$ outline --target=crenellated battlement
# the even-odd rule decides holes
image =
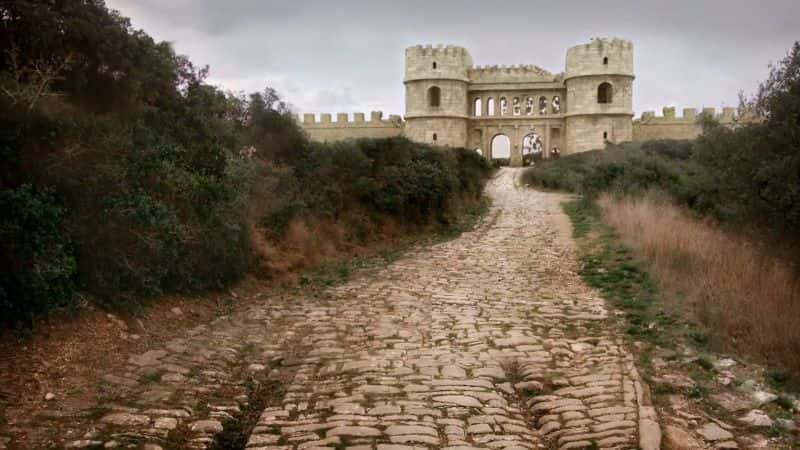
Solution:
[[[405,123],[400,115],[390,115],[385,120],[382,111],[372,111],[369,115],[370,120],[366,120],[365,112],[353,113],[351,121],[349,113],[337,113],[335,122],[331,113],[325,113],[319,114],[319,121],[316,114],[310,113],[295,116],[296,121],[308,134],[311,139],[319,141],[331,141],[356,138],[383,138],[402,135],[404,130]]]
[[[634,123],[647,124],[666,124],[675,123],[680,124],[691,123],[695,123],[698,118],[698,112],[697,108],[684,108],[682,112],[682,116],[677,116],[675,107],[670,106],[668,107],[662,107],[662,116],[657,116],[654,111],[646,111],[642,113],[640,117],[634,119]],[[737,109],[732,107],[724,107],[718,112],[716,108],[710,107],[706,107],[701,109],[701,114],[710,116],[725,124],[750,120],[749,116],[741,116],[737,114]]]
[[[433,56],[447,56],[470,57],[469,53],[465,48],[458,46],[438,44],[435,46],[430,44],[426,45],[419,45],[406,48],[406,56],[428,57]]]
[[[754,122],[758,120],[751,114],[740,115],[734,107],[724,107],[720,110],[713,108],[703,108],[699,113],[697,108],[683,108],[681,116],[677,116],[675,107],[670,106],[662,108],[662,115],[658,116],[654,111],[644,111],[640,117],[633,120],[633,141],[640,141],[659,139],[694,139],[702,133],[702,127],[698,120],[701,114],[713,117],[723,125],[731,127]]]
[[[628,50],[633,50],[633,43],[630,41],[625,39],[614,37],[591,37],[589,42],[580,46],[587,49],[592,48],[604,48],[611,47]]]
[[[336,121],[332,121],[333,115],[330,113],[323,113],[319,114],[319,120],[317,120],[317,114],[311,113],[306,113],[302,115],[296,114],[295,117],[298,123],[305,127],[317,125],[332,125],[345,127],[351,125],[359,126],[370,125],[395,125],[402,124],[403,121],[401,115],[389,115],[387,119],[383,119],[383,111],[371,111],[369,117],[371,119],[367,122],[365,112],[352,113],[352,121],[349,113],[336,113]]]
[[[468,75],[471,82],[506,82],[510,81],[523,82],[553,82],[556,78],[552,73],[538,66],[532,65],[488,65],[484,66],[478,65],[468,69]]]

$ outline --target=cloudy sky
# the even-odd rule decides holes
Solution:
[[[292,104],[296,112],[352,112],[380,110],[387,114],[403,114],[403,48],[418,44],[452,44],[468,48],[475,64],[536,64],[554,73],[564,71],[565,50],[594,36],[616,36],[632,40],[635,48],[634,107],[636,114],[670,105],[678,107],[736,106],[738,91],[752,92],[768,72],[767,63],[781,60],[794,40],[800,39],[800,0],[686,0],[654,1],[501,0],[489,1],[425,0],[316,1],[294,0],[107,0],[107,4],[132,19],[133,25],[160,40],[171,41],[178,52],[190,56],[194,63],[211,65],[211,82],[233,91],[254,91],[270,85]]]

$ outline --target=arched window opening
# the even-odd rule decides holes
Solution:
[[[526,115],[533,115],[534,111],[534,99],[531,97],[527,97],[526,100],[526,106],[525,111]]]
[[[490,116],[494,116],[495,114],[495,102],[494,98],[490,97],[487,100],[487,115]]]
[[[607,140],[608,136],[608,134],[605,130],[603,133],[603,139],[606,140]]]
[[[441,92],[440,88],[436,86],[429,87],[428,94],[429,106],[434,107],[439,107],[441,99]]]
[[[552,105],[552,113],[555,114],[559,114],[561,111],[560,101],[560,97],[558,96],[554,96],[552,100],[551,107]]]
[[[521,108],[520,101],[519,97],[514,97],[512,101],[513,107],[513,115],[518,116],[521,114]]]
[[[543,144],[540,137],[537,133],[530,133],[523,138],[522,147],[523,165],[529,165],[541,159],[543,155]]]
[[[599,85],[597,93],[598,103],[605,104],[612,103],[613,93],[613,89],[611,83],[604,82]]]
[[[473,115],[479,118],[482,114],[482,101],[480,97],[476,98],[473,103]]]
[[[543,145],[540,136],[536,133],[530,133],[523,138],[522,148],[523,150],[523,156],[528,154],[537,153],[541,153],[543,149]]]
[[[437,141],[437,133],[433,133],[432,138],[432,139],[434,142]]]
[[[608,57],[604,57],[603,59],[603,63],[604,65],[608,65]]]
[[[491,142],[491,155],[493,159],[509,160],[510,156],[511,143],[509,138],[506,135],[500,134],[494,137]]]
[[[546,115],[547,113],[547,98],[543,96],[542,95],[539,99],[539,111],[540,115]]]
[[[432,68],[435,69],[437,69],[437,63],[434,61],[432,64]]]
[[[507,104],[507,100],[505,97],[501,97],[500,100],[500,115],[503,116],[507,114],[508,105]]]

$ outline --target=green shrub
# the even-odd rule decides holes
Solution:
[[[17,188],[0,191],[0,238],[0,320],[5,324],[29,323],[35,315],[48,309],[68,304],[73,296],[75,287],[76,264],[70,239],[64,234],[62,227],[64,210],[50,190],[39,190],[30,185],[24,185]]]
[[[666,191],[682,198],[688,196],[685,176],[694,171],[690,162],[685,160],[685,156],[691,153],[691,144],[683,141],[658,141],[644,144],[633,143],[611,146],[604,150],[596,150],[544,161],[531,168],[527,169],[523,176],[523,182],[549,189],[558,189],[584,194],[592,197],[607,191],[617,192],[621,194],[640,193],[653,189]]]
[[[302,158],[296,162],[294,169],[280,184],[283,195],[264,216],[262,222],[274,236],[280,236],[294,217],[311,217],[337,220],[344,211],[360,208],[372,214],[383,215],[403,223],[423,224],[435,219],[445,221],[452,201],[462,195],[475,197],[480,196],[484,182],[491,169],[485,159],[467,149],[440,149],[417,143],[401,137],[382,139],[359,139],[330,143],[309,142]]]

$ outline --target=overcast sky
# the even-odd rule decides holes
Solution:
[[[554,73],[564,71],[566,49],[597,36],[616,36],[634,41],[635,53],[634,107],[636,114],[670,105],[678,107],[736,106],[738,91],[752,92],[768,72],[767,63],[779,61],[800,36],[800,0],[761,0],[580,1],[572,0],[527,1],[385,0],[356,1],[190,0],[107,0],[108,6],[131,18],[133,24],[157,39],[171,41],[177,52],[188,55],[197,64],[211,66],[210,82],[234,91],[259,91],[265,86],[275,87],[297,112],[366,112],[380,109],[386,114],[404,113],[403,67],[404,47],[420,44],[449,44],[467,47],[475,64],[536,64]]]

